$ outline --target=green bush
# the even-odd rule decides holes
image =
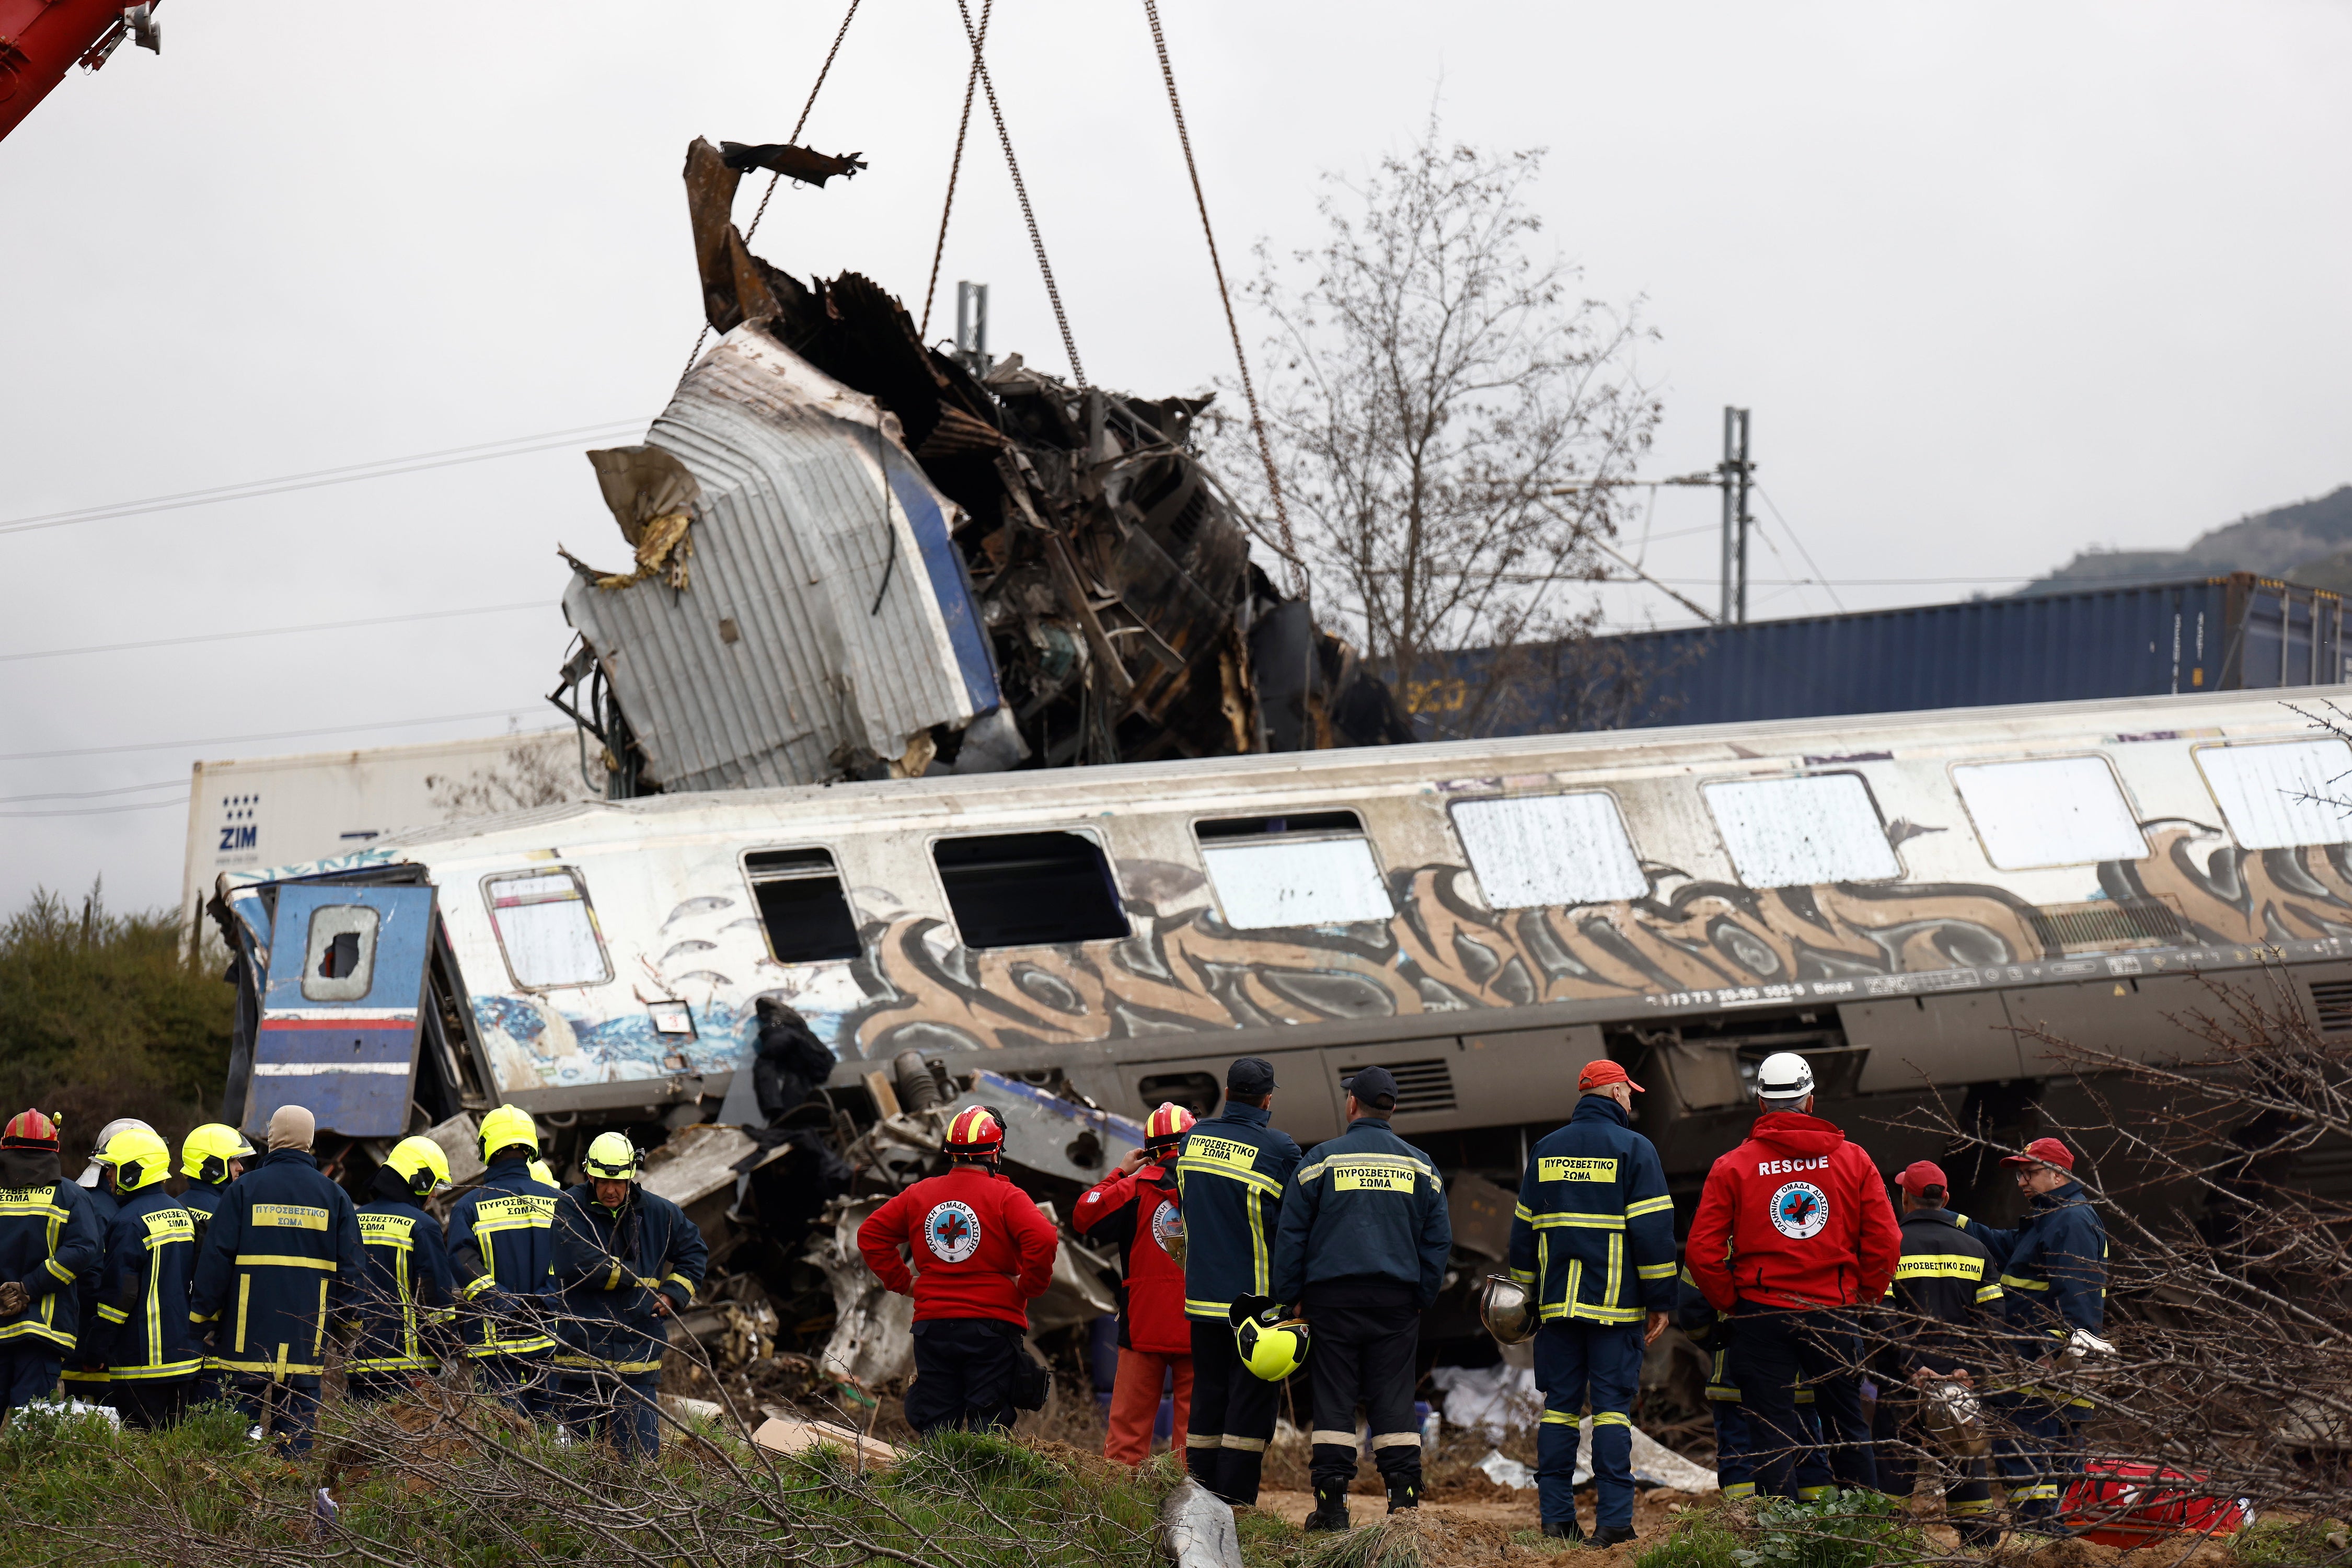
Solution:
[[[1869,1568],[1885,1562],[1907,1561],[1932,1554],[1932,1550],[1912,1521],[1904,1503],[1876,1492],[1834,1490],[1816,1501],[1767,1499],[1752,1515],[1753,1542],[1730,1552],[1735,1568]]]
[[[2329,1519],[2315,1521],[2260,1521],[2242,1532],[2231,1542],[2232,1554],[2241,1562],[2266,1568],[2309,1568],[2313,1565],[2343,1563],[2352,1560],[2352,1530],[2342,1521]]]
[[[1743,1549],[1743,1540],[1727,1521],[1726,1509],[1719,1507],[1684,1512],[1666,1535],[1642,1552],[1636,1558],[1636,1568],[1740,1568],[1734,1554]]]

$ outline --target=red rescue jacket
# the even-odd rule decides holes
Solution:
[[[1058,1231],[1024,1192],[1000,1173],[984,1165],[961,1164],[900,1192],[863,1222],[857,1242],[868,1267],[890,1291],[914,1296],[914,1320],[992,1318],[1027,1327],[1026,1302],[1049,1288],[1058,1245]],[[905,1247],[915,1264],[911,1271],[900,1247]]]
[[[1715,1163],[1707,1177],[1686,1242],[1687,1267],[1711,1306],[1728,1312],[1739,1300],[1781,1308],[1845,1307],[1879,1301],[1894,1277],[1903,1245],[1883,1179],[1866,1153],[1827,1121],[1798,1112],[1770,1112],[1759,1117],[1748,1140]]]
[[[1121,1248],[1124,1275],[1119,1327],[1120,1346],[1157,1355],[1190,1355],[1190,1321],[1185,1314],[1184,1268],[1165,1249],[1161,1227],[1179,1214],[1171,1173],[1159,1163],[1146,1163],[1130,1174],[1111,1176],[1084,1194],[1073,1211],[1072,1225],[1081,1237],[1117,1242]]]

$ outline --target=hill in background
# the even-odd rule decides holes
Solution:
[[[2181,550],[2087,551],[2017,592],[2025,596],[2244,571],[2352,595],[2352,484],[2326,495],[2252,515],[2205,533]]]

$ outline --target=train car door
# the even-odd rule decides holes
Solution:
[[[435,890],[429,887],[289,883],[278,889],[268,963],[243,1122],[248,1135],[259,1139],[277,1108],[296,1103],[312,1110],[319,1129],[354,1138],[403,1136],[409,1129],[421,1013],[435,911]]]

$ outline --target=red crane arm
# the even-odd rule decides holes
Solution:
[[[152,17],[153,5],[126,7],[120,0],[0,0],[0,138],[5,138],[44,100],[77,62],[95,71],[128,35],[135,33],[142,46],[161,50]]]

